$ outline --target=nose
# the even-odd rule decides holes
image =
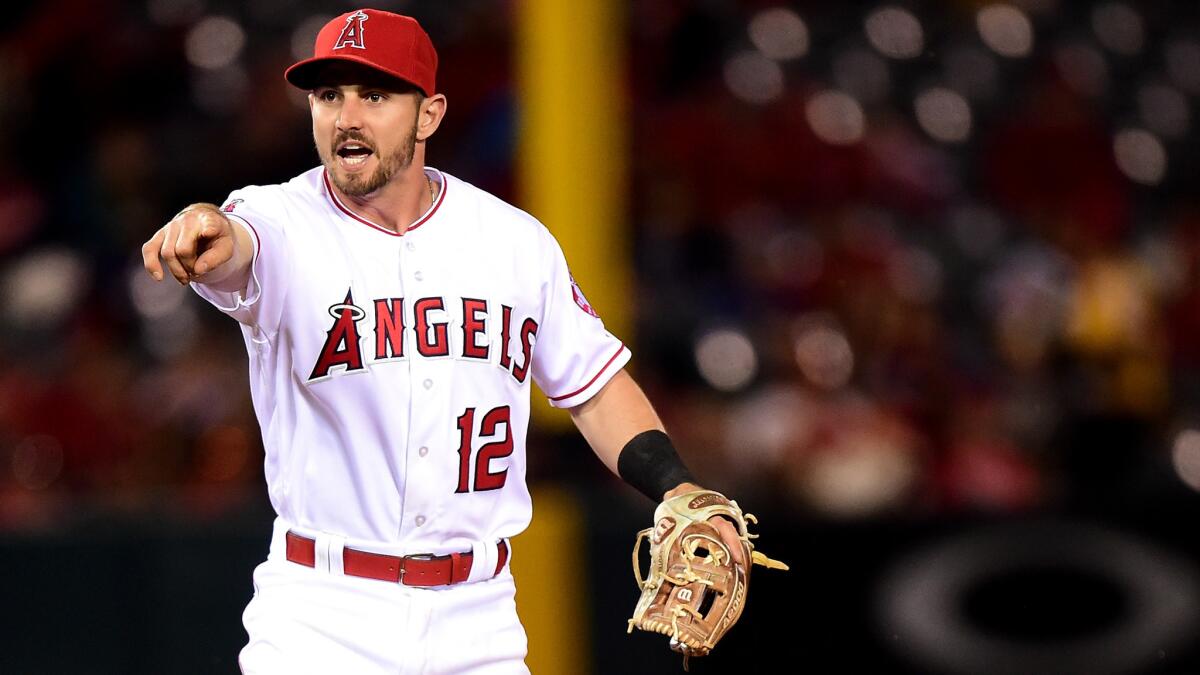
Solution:
[[[338,113],[336,123],[338,131],[344,131],[352,129],[360,129],[362,125],[362,120],[361,116],[362,110],[361,104],[356,97],[350,96],[346,96],[343,100]]]

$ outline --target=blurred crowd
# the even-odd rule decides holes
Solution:
[[[1200,12],[1190,3],[948,2],[934,3],[665,0],[629,3],[625,11],[632,207],[628,223],[634,260],[637,374],[695,472],[716,487],[824,517],[933,514],[1127,503],[1200,483],[1200,157],[1194,113],[1200,92]],[[168,508],[215,519],[262,495],[261,444],[249,400],[244,349],[234,324],[180,286],[153,283],[141,270],[140,243],[187,202],[215,201],[242,185],[280,182],[314,165],[305,101],[282,82],[282,69],[310,49],[317,28],[350,5],[288,0],[219,3],[206,0],[54,1],[9,11],[0,23],[0,528],[53,526],[85,507],[147,513]],[[421,18],[440,48],[439,87],[450,97],[450,113],[430,150],[430,163],[514,201],[513,155],[520,112],[511,60],[514,26],[509,2],[374,2]],[[556,477],[537,467],[563,440],[542,433],[530,447],[535,479]]]

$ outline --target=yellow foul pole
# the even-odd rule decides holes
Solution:
[[[622,3],[611,0],[521,0],[515,4],[518,31],[516,56],[519,120],[518,163],[519,205],[547,225],[562,246],[574,277],[613,335],[631,341],[630,259],[627,230],[628,152],[623,64],[625,52]],[[540,425],[562,425],[568,420],[564,414],[552,414],[544,401],[535,401],[534,416]]]
[[[517,34],[515,54],[519,127],[517,167],[518,205],[545,223],[560,243],[577,282],[612,333],[627,341],[631,340],[630,258],[627,231],[627,130],[622,69],[624,56],[622,3],[611,0],[518,0],[514,6]],[[518,581],[517,605],[529,636],[528,667],[538,675],[584,675],[589,671],[590,639],[586,609],[592,601],[574,581],[587,567],[577,540],[584,523],[578,506],[568,492],[537,490],[534,495],[535,514],[531,528],[514,542],[513,569]],[[570,428],[569,416],[548,406],[541,392],[534,392],[533,422],[543,428]],[[565,597],[573,588],[578,597]]]

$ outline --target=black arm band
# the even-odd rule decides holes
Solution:
[[[686,482],[696,482],[680,458],[667,434],[658,430],[650,430],[638,434],[624,446],[618,458],[618,473],[623,480],[656,503],[662,501],[664,493]]]

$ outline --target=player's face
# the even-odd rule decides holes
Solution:
[[[342,192],[350,196],[365,196],[380,189],[411,165],[415,153],[418,113],[422,97],[419,93],[391,80],[358,75],[327,79],[328,83],[314,89],[311,98],[314,139],[320,157],[334,185]]]

